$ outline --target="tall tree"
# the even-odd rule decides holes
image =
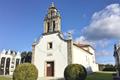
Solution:
[[[25,61],[26,62],[31,63],[32,53],[31,51],[27,52],[26,58]]]
[[[25,51],[21,53],[21,63],[25,63],[27,54],[27,52]]]

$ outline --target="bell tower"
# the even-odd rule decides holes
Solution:
[[[56,8],[53,2],[48,9],[47,15],[45,16],[44,21],[44,34],[52,33],[56,32],[60,32],[61,30],[61,17],[59,12]]]

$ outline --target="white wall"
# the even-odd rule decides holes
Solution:
[[[94,62],[95,60],[95,55],[91,55],[91,54],[78,47],[74,45],[73,46],[73,55],[72,53],[73,57],[73,63],[80,64],[84,66],[87,70],[89,72],[95,71],[94,68],[96,68],[96,63]],[[98,68],[98,67],[97,66],[97,68]]]
[[[64,75],[64,70],[68,63],[67,62],[68,58],[67,60],[67,42],[66,42],[62,40],[58,37],[58,33],[53,33],[55,34],[46,35],[42,36],[38,42],[35,47],[35,51],[34,60],[33,64],[37,67],[38,71],[39,72],[38,77],[46,77],[46,62],[49,61],[54,61],[54,75],[55,73],[54,77],[55,77],[59,78],[58,77],[62,78]],[[80,48],[75,46],[74,44],[73,46],[73,55],[72,53],[73,59],[73,63],[81,64],[86,67],[88,72],[95,71],[97,71],[94,69],[98,68],[95,62],[95,58],[94,51],[91,47],[90,50],[93,54],[92,56],[90,53],[89,53]],[[48,42],[52,42],[53,44],[53,49],[50,49],[50,50],[47,48]]]
[[[41,38],[39,42],[35,47],[35,50],[34,63],[36,66],[39,72],[39,77],[45,77],[46,75],[46,70],[45,72],[46,68],[46,61],[54,61],[54,67],[55,71],[54,69],[55,73],[54,72],[56,78],[57,77],[63,77],[64,68],[67,66],[67,42],[66,42],[62,40],[58,37],[58,33],[54,34],[48,35],[46,35]],[[49,50],[47,48],[48,42],[52,42],[53,44],[53,49]]]

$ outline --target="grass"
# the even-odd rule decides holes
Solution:
[[[97,73],[93,73],[87,76],[86,80],[112,80],[112,76],[113,72],[95,72]],[[0,76],[0,80],[12,80],[12,79],[6,76]]]
[[[0,80],[13,80],[11,78],[4,76],[0,76]]]
[[[86,80],[112,80],[112,74],[114,73],[110,72],[98,72],[88,75]]]

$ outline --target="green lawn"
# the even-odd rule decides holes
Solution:
[[[7,77],[0,76],[0,80],[13,80]]]
[[[88,75],[86,80],[112,80],[112,74],[114,73],[108,72],[98,72]]]
[[[89,75],[88,75],[86,80],[112,80],[112,74],[114,73],[108,72],[95,72],[97,73],[93,73]],[[0,76],[0,80],[13,80],[9,78],[4,76]]]
[[[2,77],[0,77],[0,80],[12,80],[10,78]]]

